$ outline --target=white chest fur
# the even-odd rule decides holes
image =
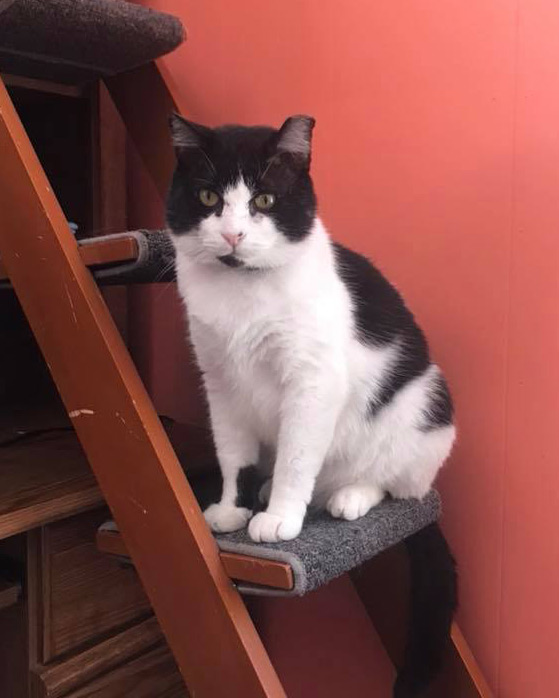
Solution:
[[[179,288],[187,308],[192,338],[200,367],[210,379],[219,376],[224,388],[233,392],[238,406],[257,427],[260,437],[270,442],[277,433],[283,388],[294,374],[327,366],[343,375],[345,371],[350,335],[351,311],[346,291],[334,272],[332,252],[328,238],[318,223],[317,228],[309,240],[298,244],[303,247],[294,263],[286,267],[256,272],[192,263],[188,257],[177,254],[177,275]]]

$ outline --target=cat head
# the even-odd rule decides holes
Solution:
[[[167,203],[167,221],[178,252],[202,263],[241,269],[264,269],[282,266],[297,254],[297,244],[309,234],[316,215],[316,200],[309,171],[311,156],[311,135],[315,120],[307,116],[294,116],[287,119],[280,129],[265,127],[224,126],[213,129],[190,122],[175,113],[171,119],[171,127],[177,162]]]

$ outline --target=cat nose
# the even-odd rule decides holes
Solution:
[[[244,233],[222,233],[222,237],[234,248],[244,236]]]

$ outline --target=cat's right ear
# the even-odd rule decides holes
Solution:
[[[311,146],[312,132],[315,125],[315,118],[305,115],[295,115],[287,119],[276,134],[276,148],[279,153],[287,153],[301,166],[309,167],[311,156]]]
[[[185,119],[177,113],[173,113],[169,120],[173,143],[177,156],[179,156],[186,151],[194,149],[203,149],[208,143],[212,134],[212,130],[208,128]]]

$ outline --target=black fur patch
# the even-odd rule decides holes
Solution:
[[[200,189],[209,189],[221,195],[238,181],[240,175],[254,194],[263,193],[273,194],[276,199],[274,206],[268,211],[260,212],[253,208],[252,215],[266,215],[271,217],[280,232],[289,240],[295,242],[304,238],[309,233],[316,214],[316,199],[309,171],[310,158],[303,159],[277,149],[279,130],[267,127],[224,126],[212,130],[194,125],[197,130],[192,136],[198,138],[199,146],[176,147],[177,162],[167,202],[167,221],[172,232],[178,235],[188,234],[205,218],[213,214],[221,215],[220,207],[208,208],[199,200]],[[188,123],[175,116],[173,123],[174,132],[181,128],[188,128]]]
[[[434,429],[452,424],[454,411],[452,399],[446,382],[443,376],[439,374],[433,387],[429,405],[426,411],[426,424],[424,428],[426,430]]]
[[[218,260],[223,263],[223,264],[232,268],[236,268],[239,267],[244,266],[244,263],[232,254],[229,254],[218,257]]]
[[[423,373],[430,365],[428,346],[423,333],[416,323],[413,315],[406,306],[400,294],[369,260],[335,242],[334,246],[338,273],[351,295],[355,310],[355,320],[358,337],[362,343],[379,347],[398,341],[400,345],[400,352],[396,364],[387,374],[384,383],[375,399],[370,401],[369,410],[373,416],[384,406],[390,402],[396,393],[410,381]]]
[[[236,506],[248,508],[256,513],[264,508],[259,499],[259,495],[260,489],[265,481],[265,477],[261,474],[256,466],[252,465],[241,469],[237,477],[237,483],[238,493],[236,501]]]

